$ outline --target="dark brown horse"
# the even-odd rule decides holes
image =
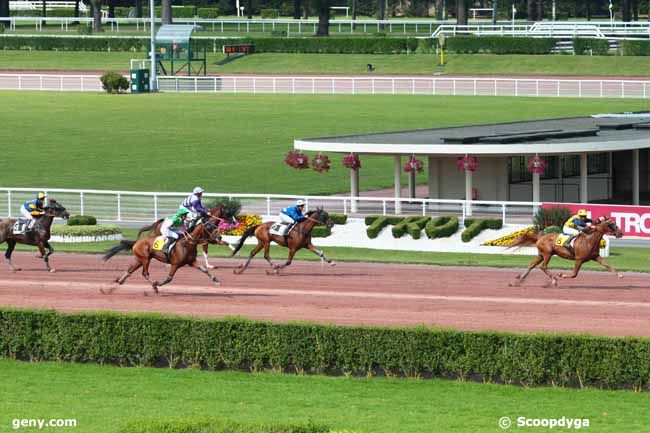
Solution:
[[[201,244],[203,251],[203,255],[206,267],[209,269],[214,269],[215,267],[209,264],[208,255],[208,244],[214,244],[229,247],[232,251],[234,248],[226,241],[222,240],[221,236],[218,235],[211,240],[204,240]],[[226,214],[224,210],[223,206],[219,205],[213,208],[208,208],[208,215],[220,222],[223,221],[230,223],[235,223],[236,221],[235,216]],[[145,232],[151,232],[151,235],[160,236],[160,227],[165,218],[161,218],[149,225],[142,227],[139,231],[137,237],[138,239]]]
[[[131,248],[136,259],[123,275],[114,281],[120,285],[136,270],[142,267],[142,275],[150,282],[155,293],[159,293],[157,288],[171,282],[176,272],[180,267],[187,266],[193,267],[208,275],[215,284],[219,284],[218,278],[212,275],[206,267],[196,265],[197,245],[205,241],[213,239],[218,233],[215,218],[207,222],[200,220],[191,232],[185,234],[177,241],[168,258],[161,250],[154,249],[154,243],[158,236],[149,236],[134,241],[124,240],[118,245],[107,251],[103,257],[105,262],[121,251]],[[157,281],[151,281],[149,273],[149,266],[152,258],[171,265],[166,279],[161,282]]]
[[[49,257],[54,251],[49,242],[51,235],[50,231],[52,223],[55,217],[68,218],[69,214],[64,207],[57,203],[54,199],[50,199],[44,209],[45,213],[36,220],[32,229],[22,234],[13,234],[13,229],[16,219],[6,219],[0,220],[0,243],[6,242],[8,246],[5,254],[10,270],[14,272],[22,269],[13,266],[11,258],[12,254],[17,243],[32,245],[37,247],[48,271],[55,272],[55,269],[50,267],[49,261]]]
[[[600,255],[600,242],[605,234],[612,233],[618,238],[623,237],[620,228],[608,217],[604,216],[597,219],[592,226],[586,229],[575,238],[573,247],[570,249],[562,245],[557,245],[556,240],[559,234],[553,233],[541,236],[528,233],[524,234],[513,243],[509,248],[537,245],[538,255],[529,266],[526,272],[518,276],[514,286],[521,284],[532,270],[542,262],[541,269],[549,278],[552,285],[557,286],[557,278],[548,271],[548,264],[553,255],[575,261],[573,272],[569,274],[560,273],[559,278],[575,278],[583,264],[591,260],[595,261],[604,267],[610,272],[615,273],[622,279],[623,275],[619,273],[606,262]]]
[[[308,212],[305,220],[295,225],[288,236],[282,236],[271,234],[270,229],[274,222],[268,222],[248,228],[243,234],[232,253],[233,257],[242,247],[245,241],[249,236],[253,235],[257,238],[258,242],[257,246],[252,250],[245,264],[234,270],[235,274],[241,274],[248,266],[253,257],[261,250],[264,249],[264,257],[271,266],[275,274],[278,274],[280,269],[290,265],[296,252],[302,248],[306,248],[314,253],[330,264],[334,265],[333,261],[326,258],[321,250],[319,250],[311,243],[311,231],[317,225],[326,225],[331,228],[333,224],[329,217],[328,213],[321,208],[317,208],[317,210]],[[269,253],[271,242],[274,242],[281,246],[289,248],[289,253],[287,261],[281,265],[276,265],[271,261]]]

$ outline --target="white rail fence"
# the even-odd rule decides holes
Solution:
[[[466,216],[495,217],[502,218],[505,223],[529,223],[536,208],[541,203],[484,201],[413,199],[406,198],[398,199],[387,197],[358,197],[353,199],[348,196],[312,196],[257,194],[204,194],[203,202],[207,205],[216,197],[227,197],[239,199],[242,204],[242,212],[266,216],[279,214],[282,208],[294,203],[299,198],[305,200],[307,209],[321,206],[331,213],[351,214],[352,201],[356,201],[357,211],[354,216],[395,214],[396,204],[400,215],[456,215],[462,219]],[[21,204],[32,199],[38,191],[46,191],[48,195],[64,206],[73,215],[91,215],[102,221],[126,223],[144,223],[175,213],[187,193],[86,190],[56,189],[11,188],[1,187],[0,192],[0,217],[18,217]]]
[[[210,76],[192,77],[167,76],[158,78],[159,91],[170,92],[304,94],[380,94],[470,96],[572,97],[585,98],[625,98],[646,99],[650,88],[650,81],[638,80],[599,80],[543,79],[448,77],[347,77],[325,76]],[[0,90],[98,91],[102,90],[98,75],[7,74],[0,74]]]

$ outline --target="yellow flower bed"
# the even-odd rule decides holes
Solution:
[[[531,226],[521,230],[516,231],[507,235],[501,237],[494,240],[484,242],[482,245],[487,246],[509,246],[517,239],[522,235],[526,233],[535,233],[535,227]]]
[[[241,236],[245,231],[247,229],[252,226],[258,225],[262,223],[262,219],[259,215],[251,214],[240,214],[236,218],[240,225],[235,229],[223,233],[227,235],[232,235]]]

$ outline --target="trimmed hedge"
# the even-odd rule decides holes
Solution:
[[[261,9],[260,14],[262,19],[277,19],[279,16],[279,10],[277,9]]]
[[[316,226],[312,229],[311,234],[312,237],[327,237],[331,235],[331,230],[329,227],[322,225],[324,226]]]
[[[188,418],[168,419],[144,419],[130,422],[119,431],[123,433],[240,433],[334,433],[326,426],[309,423],[307,424],[257,424],[233,422],[233,421],[210,417],[186,417]]]
[[[385,226],[397,224],[404,218],[402,217],[380,216],[375,218],[371,224],[367,228],[367,234],[369,238],[376,238]],[[368,219],[365,220],[368,221]]]
[[[623,55],[628,56],[650,56],[650,41],[644,40],[624,40],[620,42]]]
[[[458,231],[459,225],[459,219],[454,216],[441,216],[432,219],[428,221],[425,227],[425,232],[428,238],[432,239],[437,238],[447,237],[451,236]]]
[[[401,238],[407,231],[407,225],[416,221],[422,217],[416,216],[407,217],[403,218],[397,223],[392,227],[392,234],[394,238]]]
[[[490,332],[470,332],[448,329],[347,327],[301,323],[282,324],[230,318],[218,320],[145,314],[90,313],[66,314],[42,310],[22,310],[2,308],[0,312],[0,356],[16,359],[106,363],[123,366],[194,367],[212,370],[223,369],[258,371],[265,369],[302,373],[368,375],[380,374],[415,377],[440,377],[492,381],[527,385],[590,386],[607,388],[650,389],[650,338],[616,338],[579,335],[543,334],[514,334]]]
[[[552,38],[507,37],[507,36],[457,36],[446,39],[446,47],[449,52],[469,54],[481,53],[500,54],[550,54],[552,49],[555,47],[557,40]]]
[[[348,217],[347,215],[343,214],[329,214],[330,219],[337,225],[342,225],[346,224]]]
[[[56,224],[52,226],[51,233],[52,235],[65,236],[102,236],[113,235],[122,233],[122,229],[115,225],[75,225],[69,226]]]
[[[418,218],[418,219],[411,223],[407,224],[406,228],[408,233],[410,234],[413,239],[420,239],[422,230],[430,220],[430,217],[423,216]]]
[[[97,221],[94,216],[86,215],[75,215],[69,217],[67,221],[68,226],[91,225],[96,225]]]
[[[573,41],[574,53],[577,55],[607,55],[609,52],[609,44],[608,40],[598,39],[576,38]]]
[[[497,230],[502,228],[503,223],[501,219],[488,219],[470,218],[466,218],[463,225],[467,228],[461,233],[461,238],[463,242],[468,242],[479,234],[486,229],[492,229]]]

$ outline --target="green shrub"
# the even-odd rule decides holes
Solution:
[[[5,31],[5,27],[3,23],[0,23],[0,34],[3,34]]]
[[[401,238],[407,231],[407,225],[415,221],[421,217],[415,216],[411,216],[413,217],[408,217],[404,218],[392,227],[392,234],[394,238]]]
[[[215,19],[219,17],[219,8],[215,7],[212,7],[208,8],[199,8],[197,9],[197,13],[199,18],[208,19]]]
[[[311,234],[313,238],[314,237],[327,237],[331,235],[331,230],[329,227],[325,226],[315,226],[312,230]]]
[[[129,89],[129,84],[128,79],[116,72],[112,71],[108,71],[101,76],[100,80],[102,84],[103,89],[108,93],[121,93]]]
[[[82,24],[80,24],[77,30],[78,34],[83,35],[90,35],[94,32],[93,31],[92,25]]]
[[[261,18],[264,19],[277,19],[279,16],[279,10],[277,9],[261,9]]]
[[[459,225],[459,218],[452,216],[441,216],[429,220],[425,226],[425,232],[428,238],[432,239],[437,238],[447,237],[451,236],[458,231]]]
[[[565,223],[572,214],[569,208],[559,206],[555,206],[551,207],[539,207],[533,218],[533,223],[537,231],[541,231],[547,227],[554,226],[563,227]]]
[[[543,233],[543,234],[556,233],[562,233],[563,231],[561,227],[555,226],[551,226],[544,228]]]
[[[420,239],[422,230],[424,228],[431,218],[424,216],[419,218],[415,221],[407,224],[407,231],[413,239]]]
[[[223,419],[210,417],[185,417],[187,418],[169,419],[144,419],[129,422],[120,432],[125,433],[244,433],[329,433],[330,429],[326,426],[309,423],[307,424],[263,424],[241,423]]]
[[[286,37],[287,35],[287,31],[285,30],[275,30],[271,31],[271,36],[278,37]]]
[[[122,233],[122,229],[115,225],[77,225],[69,226],[56,224],[58,225],[53,225],[51,231],[52,235],[65,236],[106,236],[120,234]]]
[[[486,229],[492,229],[496,230],[501,229],[503,224],[501,219],[488,219],[470,218],[466,218],[464,222],[466,229],[462,232],[461,236],[462,242],[468,242],[479,234]]]
[[[468,54],[486,53],[495,54],[550,54],[552,49],[555,47],[557,40],[552,38],[513,37],[501,36],[456,36],[447,38],[446,43],[447,50],[450,52]]]
[[[86,215],[75,215],[68,218],[67,223],[68,226],[89,225],[96,225],[97,221],[95,217],[94,216]]]
[[[380,215],[369,215],[364,218],[364,222],[366,226],[368,226],[374,223],[378,218],[383,217]]]
[[[240,214],[242,205],[240,200],[236,198],[228,197],[217,197],[210,202],[207,207],[209,208],[213,208],[218,206],[222,206],[222,211],[226,218],[230,217],[235,218]]]
[[[346,224],[348,216],[344,214],[329,214],[329,216],[333,223],[337,225],[342,225]]]
[[[299,371],[312,374],[390,375],[416,377],[452,377],[527,385],[579,386],[643,390],[650,389],[650,338],[622,338],[553,334],[514,334],[490,332],[472,332],[448,329],[355,327],[297,323],[254,322],[242,319],[212,319],[145,314],[89,313],[67,314],[50,311],[0,308],[0,356],[13,359],[110,364],[122,366],[194,366],[205,369]],[[152,428],[145,432],[177,432]]]
[[[620,42],[623,55],[628,56],[650,56],[650,41],[644,40],[624,40]]]
[[[369,238],[376,238],[385,226],[397,224],[403,219],[403,217],[391,216],[381,216],[373,220],[373,221],[367,228],[367,234]]]
[[[609,52],[609,44],[608,40],[604,39],[596,39],[576,38],[573,39],[574,53],[577,55],[607,55]]]

